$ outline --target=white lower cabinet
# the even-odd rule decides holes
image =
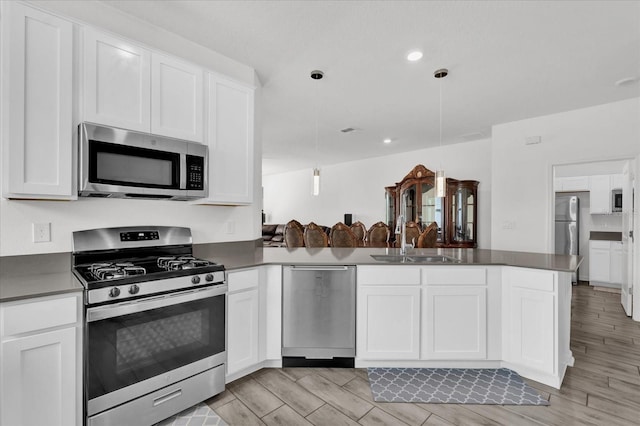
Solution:
[[[0,425],[58,425],[65,426],[82,424],[82,398],[81,317],[82,296],[78,294],[70,296],[39,298],[16,302],[10,302],[0,305],[0,317],[2,325],[2,334],[0,364]]]
[[[552,373],[554,369],[553,355],[554,343],[554,294],[525,288],[513,287],[511,291],[511,307],[507,320],[510,325],[509,349],[510,357],[509,361],[532,368]]]
[[[486,359],[487,353],[487,288],[483,286],[452,286],[429,286],[424,289],[422,295],[422,359]]]
[[[599,241],[595,240],[589,242],[589,280],[591,285],[619,287],[623,280],[623,243],[620,241]]]
[[[228,272],[228,280],[229,292],[227,298],[227,377],[258,364],[259,360],[259,270],[256,268],[239,271]]]
[[[383,359],[398,360],[419,360],[420,350],[419,338],[420,334],[420,286],[359,286],[358,290],[357,315],[357,357],[369,360]]]
[[[553,374],[556,370],[556,343],[558,336],[556,306],[556,297],[557,287],[553,272],[518,268],[505,268],[503,284],[503,345],[505,361],[521,366],[529,370],[536,370],[544,373]]]

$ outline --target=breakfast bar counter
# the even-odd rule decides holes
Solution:
[[[233,269],[272,264],[289,265],[412,265],[437,265],[443,263],[435,262],[426,263],[409,261],[387,262],[375,260],[371,255],[400,255],[400,249],[394,248],[300,248],[252,247],[246,243],[231,243],[227,244],[208,244],[194,245],[194,255],[224,264],[227,269]],[[459,260],[455,265],[497,265],[567,272],[574,272],[582,261],[580,256],[482,249],[450,249],[408,249],[408,256],[445,256]]]

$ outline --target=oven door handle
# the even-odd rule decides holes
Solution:
[[[86,314],[86,320],[88,323],[115,317],[169,306],[192,301],[223,295],[227,292],[228,286],[225,284],[209,288],[189,290],[182,292],[169,294],[138,300],[103,306],[88,308]]]

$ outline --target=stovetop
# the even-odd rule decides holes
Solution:
[[[169,255],[165,256],[152,256],[141,258],[129,258],[100,261],[100,260],[76,266],[74,270],[84,284],[89,288],[98,288],[106,286],[131,284],[147,281],[200,274],[224,270],[224,266],[203,259],[199,259],[189,255],[180,255],[176,256]]]
[[[86,289],[88,305],[111,303],[174,292],[196,289],[205,286],[225,286],[225,266],[210,261],[193,257],[191,229],[183,227],[147,226],[107,228],[73,232],[73,272]]]

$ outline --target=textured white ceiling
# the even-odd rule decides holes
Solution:
[[[614,82],[625,77],[640,77],[640,1],[166,1],[106,0],[108,4],[255,68],[263,85],[262,139],[263,143],[263,173],[268,174],[429,147],[439,144],[439,83],[443,92],[443,143],[458,143],[490,136],[491,125],[640,96],[640,83],[617,87]],[[409,63],[404,57],[413,48],[420,48],[425,55],[419,63]],[[433,77],[434,70],[446,66],[451,74],[441,82]],[[309,73],[316,68],[325,71],[324,80],[310,80]],[[316,117],[319,129],[319,155],[315,155]],[[348,134],[339,131],[348,126],[362,130]],[[386,136],[395,140],[388,146],[381,142]]]

